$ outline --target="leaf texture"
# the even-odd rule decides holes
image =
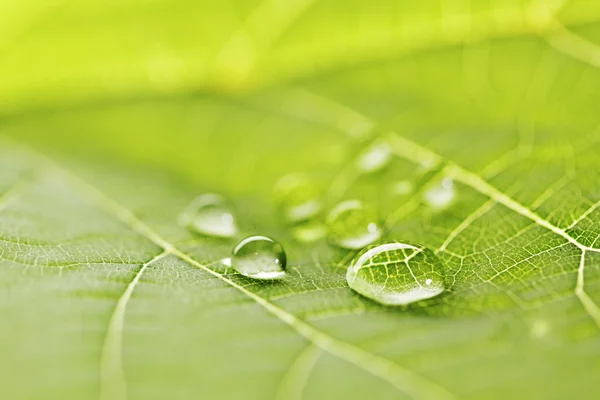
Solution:
[[[158,1],[145,4],[56,4],[7,7],[2,41],[0,175],[0,370],[4,377],[0,393],[6,399],[189,399],[202,397],[231,399],[412,398],[419,399],[594,398],[600,366],[600,134],[598,116],[600,25],[596,21],[599,10],[591,2],[551,3],[492,2],[352,3],[292,1],[283,10],[279,1],[206,4],[202,14],[195,3]],[[319,189],[327,210],[343,199],[357,199],[376,207],[386,226],[385,239],[418,242],[435,252],[445,267],[447,290],[441,295],[403,308],[382,306],[350,290],[344,276],[354,252],[337,249],[323,239],[309,244],[296,241],[272,194],[277,180],[290,173],[306,173]],[[257,233],[276,237],[288,252],[288,276],[280,282],[251,281],[218,261],[228,256],[237,241],[197,236],[177,224],[178,216],[199,193],[219,192],[232,202],[242,235]],[[366,175],[355,168],[357,158],[372,142],[389,144],[394,157],[384,169]],[[430,186],[442,178],[453,179],[457,199],[445,210],[432,210],[422,198]],[[67,58],[40,71],[52,51]],[[412,193],[399,193],[398,184],[408,184]],[[94,24],[81,23],[95,14]]]

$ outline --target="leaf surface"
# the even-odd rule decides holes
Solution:
[[[145,4],[62,4],[8,8],[2,42],[0,174],[0,370],[5,378],[0,393],[10,399],[242,398],[246,399],[389,398],[594,398],[600,366],[600,160],[597,98],[600,91],[598,9],[590,2],[544,5],[515,2],[483,5],[479,2],[350,4],[340,17],[337,2],[292,1],[283,11],[278,2],[227,5],[216,2],[198,14],[196,4],[156,2]],[[440,296],[405,307],[384,307],[349,290],[344,276],[353,253],[330,246],[324,238],[314,243],[298,243],[275,201],[272,189],[281,177],[291,173],[306,173],[319,189],[327,210],[343,199],[357,199],[376,207],[386,227],[385,239],[418,242],[435,252],[445,267],[447,290]],[[218,261],[229,256],[236,241],[198,236],[177,224],[178,216],[199,193],[219,192],[232,202],[242,235],[257,233],[278,238],[288,254],[288,276],[281,282],[259,282],[239,275]],[[382,171],[360,174],[355,161],[372,143],[388,143],[394,156]],[[433,210],[423,198],[426,191],[443,177],[453,181],[457,199],[445,210]],[[54,50],[66,58],[53,65],[46,60]]]

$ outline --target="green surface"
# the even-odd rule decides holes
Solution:
[[[402,306],[414,303],[440,295],[445,289],[445,269],[435,254],[429,249],[410,244],[391,241],[387,240],[382,243],[376,243],[366,247],[354,257],[347,271],[347,282],[351,289],[383,305],[396,306]]]
[[[547,2],[503,1],[228,1],[121,1],[85,2],[8,0],[0,4],[0,320],[1,399],[305,399],[596,398],[600,387],[600,202],[600,9],[595,1]],[[277,182],[288,173],[307,174],[321,194],[325,212],[344,199],[358,199],[377,208],[387,227],[385,238],[420,243],[437,253],[447,273],[446,291],[440,296],[402,308],[381,306],[349,290],[344,276],[353,253],[333,248],[323,240],[299,244],[272,191]],[[283,281],[258,283],[214,262],[229,255],[237,239],[202,238],[177,225],[178,216],[198,194],[222,193],[233,205],[241,237],[256,233],[275,238],[287,250],[288,274]],[[389,165],[371,174],[358,174],[355,161],[369,145],[388,142],[394,155]],[[433,210],[423,201],[423,192],[444,177],[453,179],[456,199],[447,209]]]

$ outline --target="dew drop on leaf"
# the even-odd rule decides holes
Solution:
[[[444,291],[444,270],[440,261],[432,251],[420,245],[397,242],[380,242],[367,247],[356,255],[347,271],[347,282],[352,289],[364,296],[385,305],[405,305],[436,296]]]
[[[226,238],[234,236],[238,231],[233,214],[222,196],[215,194],[203,194],[193,200],[180,216],[180,224],[195,232],[203,235]]]
[[[392,151],[390,145],[384,141],[377,141],[370,146],[361,154],[359,156],[356,162],[357,167],[361,172],[368,173],[374,172],[382,169],[388,165],[392,157]]]
[[[405,196],[413,192],[414,188],[412,183],[410,181],[406,180],[401,180],[397,182],[396,182],[391,185],[391,191],[393,195],[400,196]]]
[[[428,171],[434,169],[439,163],[439,161],[431,158],[427,158],[421,161],[419,166],[421,170]]]
[[[545,337],[548,333],[550,329],[550,325],[548,321],[544,319],[538,319],[533,322],[533,323],[531,327],[531,331],[530,332],[532,337],[539,339]]]
[[[377,214],[375,209],[357,200],[348,200],[340,203],[332,209],[326,219],[329,241],[333,244],[337,246],[349,249],[359,249],[377,240],[381,237],[382,232]]]
[[[428,206],[435,210],[443,210],[450,206],[455,199],[456,193],[453,181],[449,178],[445,178],[433,184],[428,187],[423,194],[423,199]]]
[[[227,257],[220,260],[221,264],[227,267],[231,267],[231,265],[232,261],[230,257]]]
[[[276,201],[280,206],[287,221],[294,223],[300,221],[306,220],[318,214],[322,208],[322,203],[319,190],[317,186],[308,176],[301,174],[292,174],[285,176],[278,181],[274,189],[274,194]]]
[[[264,236],[251,236],[240,241],[233,251],[233,256],[231,262],[236,271],[243,275],[251,278],[268,280],[275,279],[280,279],[285,276],[286,256],[282,246],[271,238]]]
[[[326,230],[324,225],[318,220],[315,219],[302,222],[294,226],[291,230],[292,237],[299,242],[304,243],[310,243],[315,242],[323,238],[326,234]]]

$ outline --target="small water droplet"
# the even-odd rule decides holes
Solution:
[[[392,193],[399,196],[404,196],[410,194],[414,190],[413,185],[410,181],[406,180],[402,180],[393,184],[391,188]]]
[[[550,329],[550,325],[547,320],[540,319],[534,321],[531,327],[531,335],[536,338],[542,338],[547,335]]]
[[[274,195],[277,201],[283,210],[284,216],[289,222],[296,222],[308,219],[318,214],[322,208],[322,203],[318,187],[306,176],[302,174],[293,174],[282,177],[275,186],[274,191]]]
[[[232,266],[241,274],[252,278],[268,280],[273,279],[282,279],[285,275],[286,259],[286,255],[281,245],[272,239],[265,236],[251,236],[239,242],[233,251]]]
[[[316,220],[310,220],[308,221],[302,222],[294,226],[291,230],[292,236],[298,241],[304,243],[311,243],[319,240],[323,238],[326,234],[326,230],[324,225],[320,221]]]
[[[441,210],[448,208],[455,199],[456,193],[453,181],[449,178],[445,178],[429,186],[423,195],[424,200],[432,209]]]
[[[232,261],[230,257],[227,257],[220,260],[223,265],[229,267],[231,267],[232,263]]]
[[[422,246],[397,242],[371,244],[356,255],[347,271],[347,282],[351,288],[362,295],[385,305],[404,305],[437,296],[444,291],[444,272],[442,264],[432,251]]]
[[[226,238],[234,236],[238,231],[234,217],[225,200],[222,196],[215,194],[203,194],[193,200],[180,216],[180,224],[197,233],[205,235]]]
[[[338,246],[350,249],[359,249],[379,239],[382,233],[377,214],[375,210],[357,200],[348,200],[338,204],[329,214],[326,220],[330,242]]]
[[[359,170],[365,173],[371,173],[382,169],[387,166],[392,158],[392,151],[390,145],[384,141],[377,141],[367,148],[357,159],[356,164]]]
[[[439,161],[435,159],[431,158],[429,158],[422,160],[420,163],[420,168],[427,171],[430,170],[431,170],[436,167],[439,163]]]

